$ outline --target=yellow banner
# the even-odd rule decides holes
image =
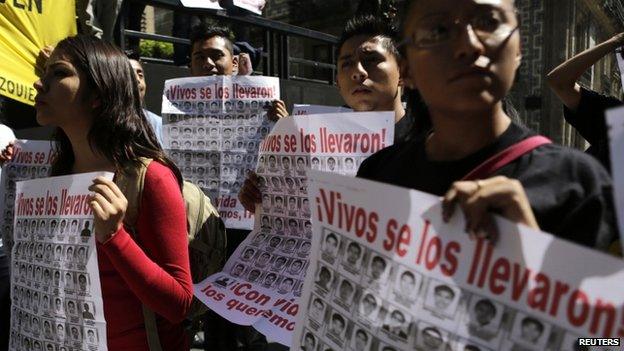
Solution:
[[[41,49],[47,45],[54,45],[66,37],[76,34],[75,5],[74,0],[0,0],[0,94],[24,103],[33,105],[36,92],[32,84],[38,79],[35,72],[36,59]]]

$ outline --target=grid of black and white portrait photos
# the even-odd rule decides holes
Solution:
[[[312,156],[310,160],[310,169],[335,173],[350,176],[355,176],[360,165],[369,156],[337,156],[332,155],[328,156]]]
[[[556,350],[564,333],[534,315],[519,311],[487,297],[470,292],[444,280],[426,276],[395,261],[384,253],[378,252],[327,228],[323,228],[319,255],[320,260],[313,277],[314,282],[308,303],[307,318],[304,331],[299,341],[301,349],[308,349],[314,345],[314,350],[391,351],[405,350],[436,351],[458,350],[473,351],[497,350],[520,351]]]
[[[266,108],[272,103],[268,100],[238,101],[229,100],[192,102],[188,101],[173,102],[189,113],[164,115],[164,148],[180,169],[185,180],[191,181],[201,188],[215,201],[222,195],[229,195],[236,197],[246,177],[246,171],[254,169],[258,160],[258,152],[259,144],[270,131],[273,124],[266,118]]]
[[[245,279],[282,294],[300,295],[311,246],[312,228],[310,220],[310,211],[305,174],[309,159],[306,155],[266,155],[261,155],[258,169],[259,185],[262,192],[262,210],[259,216],[259,222],[250,240],[246,241],[247,246],[243,247],[236,262],[231,268],[230,275]]]
[[[80,350],[97,349],[99,338],[106,336],[99,334],[95,321],[96,309],[91,291],[92,279],[86,267],[90,256],[96,254],[88,244],[93,232],[93,220],[81,218],[28,218],[18,217],[15,222],[14,234],[15,238],[12,261],[11,288],[12,307],[11,332],[11,350]]]
[[[19,181],[49,177],[50,166],[46,164],[20,164],[11,162],[4,166],[2,176],[2,193],[4,194],[2,216],[2,235],[0,236],[3,240],[4,250],[9,255],[13,244],[13,223],[16,189],[15,184]]]

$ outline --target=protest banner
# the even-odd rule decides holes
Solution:
[[[447,223],[443,223],[440,197],[389,185],[312,171],[309,176],[309,197],[312,202],[313,238],[308,278],[304,284],[294,346],[301,350],[347,350],[369,351],[423,350],[430,351],[463,350],[576,351],[579,337],[616,338],[624,336],[624,261],[496,217],[499,238],[495,247],[484,239],[473,240],[464,232],[465,220],[460,210]],[[615,346],[619,339],[605,341]]]
[[[41,49],[48,45],[53,45],[66,37],[76,34],[75,7],[74,0],[34,0],[29,1],[0,1],[0,94],[27,104],[33,105],[36,92],[32,84],[38,79],[35,72],[36,60]]]
[[[167,80],[165,84],[162,110],[165,114],[163,127],[164,147],[179,167],[185,179],[192,181],[204,190],[216,205],[227,228],[249,229],[253,228],[253,216],[241,206],[237,196],[246,176],[245,169],[253,169],[257,162],[259,142],[271,131],[273,123],[266,118],[266,112],[272,101],[280,98],[279,79],[274,77],[226,76],[213,76]]]
[[[52,142],[48,141],[17,140],[14,146],[14,153],[12,159],[4,164],[1,176],[0,185],[0,206],[3,210],[2,215],[2,245],[6,254],[10,255],[13,239],[14,203],[16,197],[15,186],[17,181],[27,180],[48,177],[49,173],[55,154]]]
[[[240,8],[250,11],[259,15],[261,15],[264,8],[266,4],[266,0],[233,0],[233,5]]]
[[[611,109],[606,111],[606,122],[608,126],[610,145],[610,152],[611,168],[614,185],[614,195],[618,225],[620,235],[624,235],[624,107]],[[623,253],[624,251],[624,241],[621,236],[619,240],[621,247]]]
[[[293,104],[293,110],[292,115],[295,116],[307,115],[320,114],[336,113],[347,112],[352,112],[353,110],[349,108],[345,107],[337,106],[313,105],[307,104]]]
[[[219,1],[217,0],[181,0],[181,2],[184,7],[195,8],[213,9],[222,10],[223,8],[219,5]]]
[[[221,273],[217,273],[195,286],[195,295],[210,308],[234,323],[245,325],[251,325],[271,339],[286,345],[291,344],[301,291],[310,252],[312,235],[310,219],[311,208],[307,194],[307,171],[309,167],[354,176],[360,163],[371,154],[391,144],[394,137],[394,112],[377,113],[373,112],[318,115],[301,118],[286,117],[280,120],[271,133],[261,144],[257,172],[262,193],[262,204],[257,206],[255,228],[234,252]]]
[[[14,244],[11,257],[11,307],[10,350],[58,350],[62,347],[74,350],[107,350],[106,332],[95,239],[93,232],[93,216],[89,201],[91,193],[88,189],[95,177],[102,176],[112,179],[113,173],[99,172],[24,181],[16,183]]]

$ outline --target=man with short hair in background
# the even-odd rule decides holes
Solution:
[[[204,24],[200,24],[192,28],[190,38],[191,52],[190,71],[192,77],[213,76],[228,76],[235,75],[238,70],[238,56],[234,54],[234,45],[231,39],[233,35],[228,28],[216,26],[208,26]],[[209,312],[206,325],[206,342],[211,350],[265,350],[267,345],[266,338],[251,327],[235,325],[218,316],[213,312]],[[228,229],[228,259],[238,245],[246,238],[250,230]],[[272,105],[267,111],[267,117],[273,121],[289,115],[282,100],[275,100]],[[238,344],[243,344],[241,349]]]
[[[401,57],[398,47],[398,30],[390,23],[371,15],[353,17],[345,26],[337,47],[338,55],[336,80],[339,91],[346,104],[356,112],[393,111],[395,115],[395,143],[400,143],[410,138],[413,134],[415,117],[407,114],[402,104],[401,98],[403,89],[399,63]],[[256,203],[261,202],[261,193],[257,186],[257,176],[250,173],[239,193],[239,199],[248,211],[254,212]],[[311,169],[318,169],[313,158]]]
[[[140,59],[140,55],[136,52],[131,50],[127,50],[126,55],[130,61],[132,67],[136,77],[138,84],[141,102],[144,106],[144,100],[147,88],[144,69]],[[155,114],[143,107],[143,111],[155,134],[160,145],[163,145],[162,140],[162,117]]]

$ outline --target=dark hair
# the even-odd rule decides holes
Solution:
[[[306,333],[305,337],[306,339],[311,338],[315,345],[316,343],[316,341],[314,335],[312,333],[308,332],[309,333]]]
[[[496,308],[495,306],[490,300],[486,299],[480,299],[475,305],[475,309],[477,305],[478,306],[481,306],[488,307],[493,314],[495,315],[496,313]]]
[[[536,326],[540,333],[542,333],[544,330],[544,326],[541,321],[540,321],[535,318],[528,316],[527,316],[521,321],[521,325],[524,326],[528,324],[533,324]]]
[[[396,308],[393,312],[392,310],[391,316],[393,315],[397,315],[402,317],[401,318],[405,321],[405,317],[404,313],[397,309]]]
[[[342,322],[344,328],[344,326],[345,322],[344,317],[343,317],[340,315],[336,313],[332,316],[332,320],[337,320],[341,322]]]
[[[381,37],[385,39],[382,45],[398,59],[400,55],[398,48],[398,43],[399,33],[397,28],[389,21],[385,21],[370,14],[369,14],[352,17],[346,24],[344,28],[338,43],[337,48],[339,53],[346,41],[356,36],[363,35],[374,37]]]
[[[386,262],[383,258],[379,256],[375,256],[372,260],[372,262],[381,262],[384,266],[384,267],[386,266]]]
[[[401,277],[406,276],[410,276],[414,279],[415,279],[415,275],[411,272],[407,270],[405,271],[401,274]]]
[[[355,243],[356,242],[351,242],[347,247],[347,249],[354,247],[354,248],[358,249],[359,255],[362,251],[362,250],[359,244]]]
[[[107,158],[115,167],[117,171],[123,172],[126,167],[139,165],[141,156],[159,161],[172,170],[181,186],[182,177],[178,168],[165,154],[158,142],[156,136],[143,111],[136,77],[128,59],[119,49],[104,41],[90,36],[74,36],[62,40],[55,49],[67,56],[78,71],[83,72],[87,79],[86,83],[89,93],[95,93],[101,102],[100,106],[96,108],[94,121],[87,135],[91,149]],[[57,156],[52,167],[52,175],[70,174],[75,160],[70,140],[62,129],[57,128],[55,136]]]
[[[128,49],[124,51],[124,53],[128,59],[133,60],[140,62],[141,62],[141,60],[140,53],[132,49]]]
[[[442,291],[445,291],[451,294],[453,298],[455,295],[455,291],[454,291],[449,287],[445,285],[439,285],[434,288],[434,293],[438,293]]]
[[[225,40],[227,49],[233,56],[234,52],[234,45],[232,41],[233,35],[230,29],[226,27],[218,26],[209,26],[204,23],[200,23],[192,28],[190,38],[191,51],[195,43],[207,40],[214,37],[221,37]]]

